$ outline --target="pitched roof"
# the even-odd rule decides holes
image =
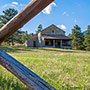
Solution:
[[[67,40],[72,40],[72,39],[66,36],[62,35],[43,35],[41,36],[45,39],[54,39]]]
[[[49,26],[42,30],[41,32],[47,29],[48,28],[52,27],[53,26],[62,31],[65,33],[65,31],[64,31],[55,25],[53,24]]]

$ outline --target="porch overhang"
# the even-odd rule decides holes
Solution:
[[[43,35],[42,38],[43,36],[44,40],[67,40],[68,41],[72,40],[72,39],[66,36],[62,35]]]

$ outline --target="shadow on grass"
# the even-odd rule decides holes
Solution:
[[[81,50],[83,51],[78,50],[74,50],[66,49],[54,48],[53,49],[47,48],[41,48],[40,50],[50,51],[57,52],[70,53],[86,53],[86,51],[85,51]]]
[[[1,46],[0,49],[6,52],[12,52],[25,51],[31,51],[31,49],[29,48],[27,48],[23,46],[11,46],[13,47],[9,46]]]
[[[1,46],[0,49],[6,52],[14,52],[27,51],[33,51],[34,49],[47,51],[51,51],[58,52],[71,53],[86,53],[86,51],[85,51],[81,50],[83,51],[77,50],[73,50],[67,49],[53,48],[39,47],[31,47],[17,46],[11,46],[13,47],[9,46]]]
[[[72,53],[77,53],[73,51],[68,51],[67,49],[67,51],[63,49],[64,50],[59,49],[61,50],[57,49],[59,50],[53,49],[41,49],[43,50],[50,51],[61,52]]]

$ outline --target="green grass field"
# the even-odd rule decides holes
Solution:
[[[90,53],[89,51],[71,50],[66,49],[50,48],[34,48],[16,47],[0,47],[0,49],[1,49],[7,52],[19,61],[30,69],[37,74],[42,78],[49,83],[58,90],[90,90]],[[0,67],[0,90],[29,90],[26,86],[21,83],[21,82],[5,69],[1,66]]]

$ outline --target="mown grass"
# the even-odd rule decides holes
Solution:
[[[50,48],[35,48],[17,47],[0,47],[3,50],[7,52],[19,61],[30,69],[37,74],[42,78],[53,86],[58,90],[90,90],[90,53],[89,51],[71,50],[66,49]],[[0,67],[0,90],[28,90],[28,88],[24,85],[10,73],[5,69],[1,66]]]

